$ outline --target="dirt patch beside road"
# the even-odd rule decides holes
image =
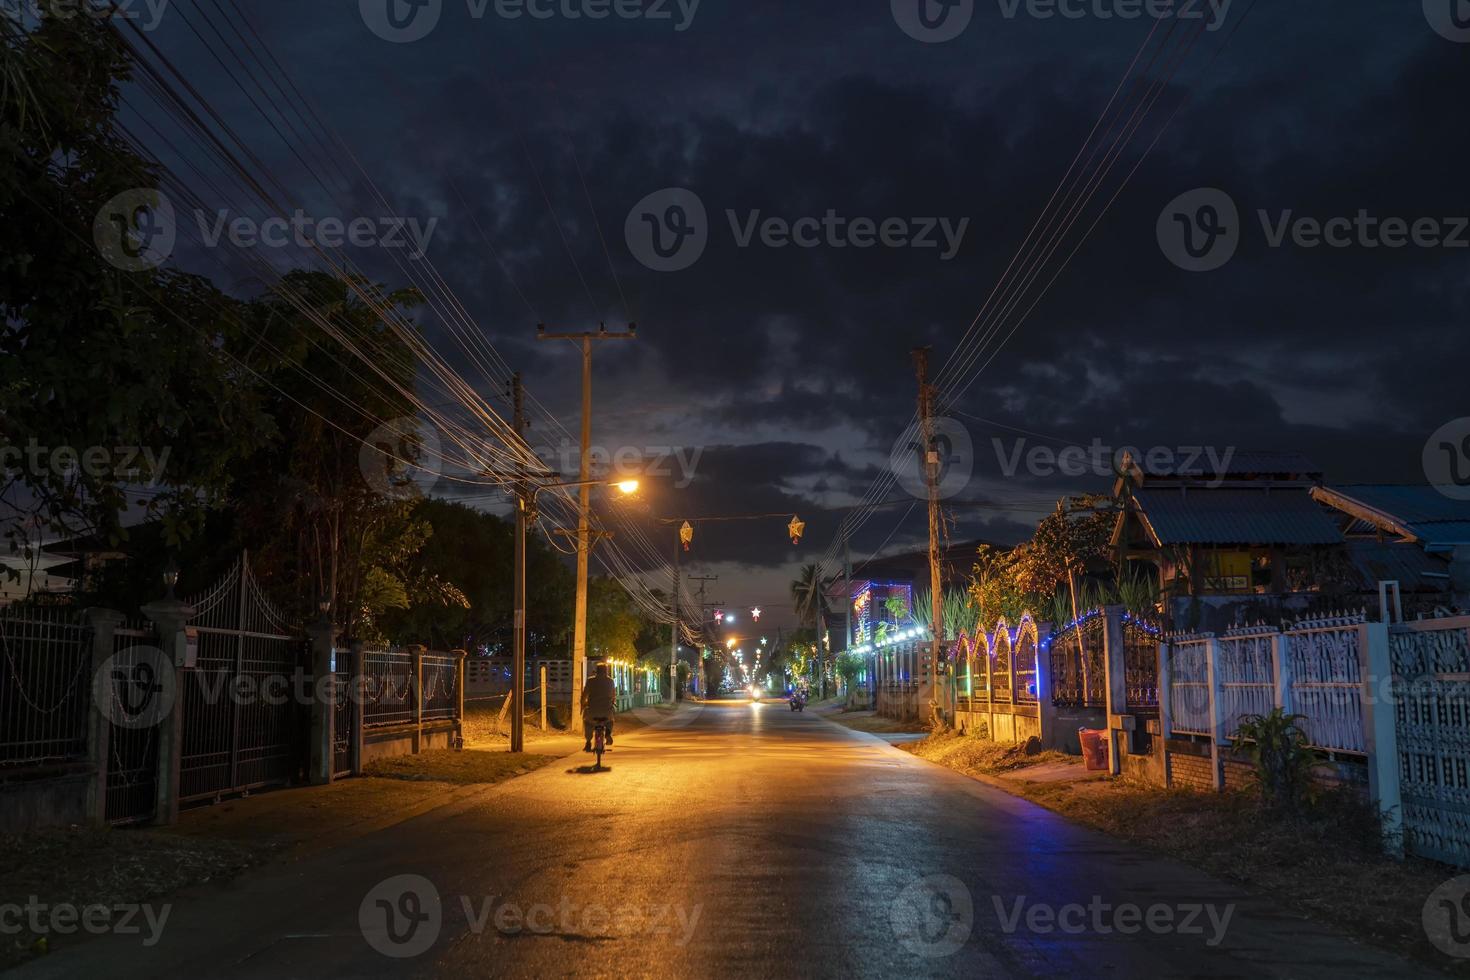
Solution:
[[[1256,794],[1246,790],[1218,793],[1159,788],[1133,780],[1086,772],[1079,759],[1050,751],[1026,757],[1021,746],[944,733],[901,746],[903,750],[980,779],[1117,838],[1152,849],[1280,900],[1287,909],[1343,928],[1370,943],[1411,956],[1450,973],[1470,977],[1470,961],[1449,959],[1428,941],[1421,921],[1425,902],[1433,890],[1459,872],[1426,862],[1393,860],[1383,853],[1377,819],[1358,797],[1346,792],[1324,794],[1301,819],[1287,820],[1265,813]],[[1046,779],[1027,779],[1032,767]]]

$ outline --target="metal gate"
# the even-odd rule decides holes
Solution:
[[[335,675],[333,743],[333,776],[350,775],[353,771],[352,747],[354,742],[355,709],[354,700],[350,689],[352,680],[350,672],[337,671]]]
[[[210,592],[190,602],[196,613],[189,626],[197,635],[197,668],[183,671],[179,681],[183,731],[180,767],[180,802],[214,798],[293,780],[300,769],[310,709],[309,646],[268,601],[251,573],[246,553]]]

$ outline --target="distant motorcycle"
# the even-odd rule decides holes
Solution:
[[[801,691],[795,691],[789,696],[790,709],[795,712],[803,711],[806,703],[806,697]]]

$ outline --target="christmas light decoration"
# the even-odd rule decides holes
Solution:
[[[690,548],[694,533],[694,528],[686,519],[679,529],[679,537],[685,551],[687,552]]]

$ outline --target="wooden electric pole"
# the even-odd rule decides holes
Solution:
[[[513,567],[513,650],[511,724],[510,752],[517,753],[524,751],[524,732],[526,648],[526,570],[525,561],[527,526],[533,516],[534,496],[525,479],[525,468],[518,455],[517,476],[515,487],[516,510]],[[513,423],[516,434],[523,438],[525,431],[525,422],[521,376],[518,372],[512,378]]]
[[[592,386],[591,382],[592,340],[636,338],[636,324],[630,323],[626,332],[610,332],[602,324],[597,331],[581,332],[548,332],[544,324],[538,324],[537,335],[539,340],[556,339],[576,340],[580,343],[582,358],[582,406],[578,479],[582,484],[579,490],[578,525],[576,532],[576,590],[571,679],[571,700],[569,730],[575,733],[582,726],[580,696],[585,681],[587,604],[590,547],[594,539],[606,536],[606,532],[591,532],[590,527],[590,488],[589,478]]]
[[[928,347],[920,347],[912,351],[918,383],[918,411],[921,428],[921,458],[928,494],[928,548],[931,590],[931,636],[928,675],[929,698],[931,718],[938,712],[938,667],[943,641],[943,604],[939,544],[941,521],[938,487],[940,460],[934,425],[935,388],[927,379]]]

